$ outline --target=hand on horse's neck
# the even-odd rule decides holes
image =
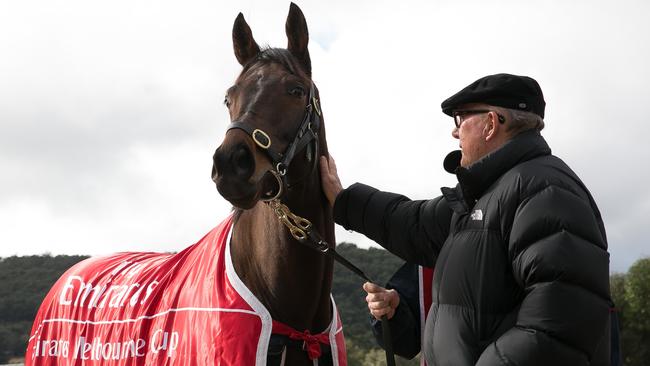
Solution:
[[[260,202],[252,209],[242,212],[234,227],[231,249],[234,267],[239,276],[248,287],[268,309],[274,319],[301,330],[308,329],[312,332],[322,331],[329,323],[331,316],[330,298],[333,264],[331,259],[293,239],[285,226],[281,224],[270,208],[264,203]],[[285,203],[295,213],[311,221],[314,227],[328,242],[333,243],[333,225],[329,204],[320,189],[320,178],[316,175],[303,185],[297,186],[288,193]]]

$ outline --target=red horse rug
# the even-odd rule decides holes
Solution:
[[[230,256],[231,216],[211,231],[197,243],[176,254],[144,253],[120,253],[105,257],[90,258],[75,265],[57,281],[44,300],[35,318],[25,358],[26,365],[211,365],[265,365],[274,322],[268,311],[250,291],[235,273]],[[313,338],[330,345],[335,366],[346,366],[345,348],[341,323],[335,304],[331,325],[326,332]],[[307,347],[313,351],[315,345],[306,340]]]

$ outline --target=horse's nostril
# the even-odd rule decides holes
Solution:
[[[215,182],[221,176],[230,176],[230,179],[247,180],[253,175],[255,166],[253,153],[246,144],[241,143],[234,146],[225,148],[222,146],[217,149],[213,157],[213,162],[212,177]]]
[[[224,160],[223,154],[220,146],[215,151],[215,152],[213,156],[213,160],[212,177],[214,181],[218,177],[216,176],[223,174],[222,167],[225,165],[223,164]]]
[[[232,156],[232,162],[234,173],[239,177],[243,179],[247,179],[253,174],[254,164],[252,153],[246,145],[241,145],[237,147]]]

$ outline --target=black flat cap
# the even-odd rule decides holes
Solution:
[[[496,106],[535,113],[543,118],[544,116],[545,103],[541,89],[538,83],[530,77],[507,74],[496,74],[480,78],[451,97],[445,100],[441,105],[443,113],[451,116],[453,111],[462,105],[469,103],[483,103]]]

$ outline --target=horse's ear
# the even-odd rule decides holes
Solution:
[[[308,48],[309,35],[306,20],[300,8],[292,2],[290,8],[285,27],[288,40],[288,45],[287,49],[303,64],[308,75],[311,76],[311,63]]]
[[[243,14],[239,13],[234,23],[232,32],[234,52],[239,63],[243,66],[260,52],[260,48],[253,38],[252,32],[249,26],[245,20]]]

